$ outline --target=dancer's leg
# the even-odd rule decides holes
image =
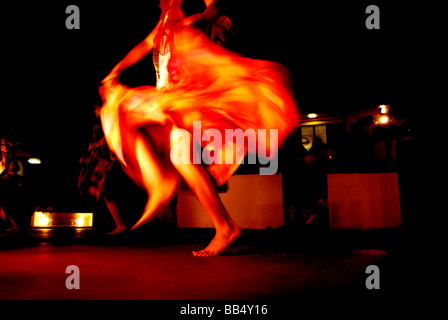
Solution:
[[[6,221],[7,219],[2,206],[0,204],[0,218],[2,221]]]
[[[12,218],[9,218],[10,221],[12,225],[13,226],[4,230],[6,231],[15,231],[19,230],[18,226],[14,221]]]
[[[116,228],[112,231],[107,234],[116,234],[126,229],[126,226],[121,217],[119,214],[117,206],[114,200],[109,199],[105,198],[105,201],[108,208],[116,224]]]
[[[4,211],[2,206],[0,206],[0,219],[5,222],[8,220],[11,222],[12,226],[12,227],[5,229],[5,231],[11,231],[18,230],[18,227],[16,223],[11,218],[7,217]]]
[[[13,226],[8,228],[4,230],[7,231],[14,231],[18,230],[18,226],[14,221],[13,219],[6,215],[5,211],[3,207],[4,206],[0,206],[0,219],[6,222],[8,220],[12,225]]]
[[[132,230],[148,222],[165,208],[173,197],[179,184],[179,176],[172,167],[166,167],[162,168],[160,156],[155,151],[148,140],[147,136],[141,133],[137,133],[135,141],[135,156],[141,172],[143,185],[148,194],[148,200],[142,216],[140,219],[131,229]]]
[[[200,165],[194,164],[177,164],[175,166],[208,214],[212,220],[216,230],[215,236],[207,247],[201,251],[193,252],[194,256],[201,256],[206,257],[219,254],[233,242],[241,233],[240,229],[233,219],[230,216],[223,205],[216,191],[213,183],[205,168]]]

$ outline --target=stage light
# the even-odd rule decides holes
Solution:
[[[80,217],[76,219],[76,225],[79,227],[83,227],[85,222],[85,221],[84,217]]]
[[[317,114],[315,113],[311,113],[306,116],[309,118],[316,118],[317,116]]]
[[[33,215],[31,221],[31,226],[34,227],[92,227],[93,223],[93,213],[81,213],[59,212],[51,212],[53,213],[37,211]]]
[[[49,226],[50,222],[49,214],[45,214],[42,212],[35,212],[32,219],[32,226],[37,227],[44,227]]]
[[[28,161],[28,163],[33,164],[41,164],[41,160],[37,158],[29,158]]]
[[[379,122],[382,124],[387,124],[389,121],[389,117],[385,115],[385,116],[380,117]]]
[[[47,226],[49,223],[50,219],[46,216],[43,216],[39,218],[38,223],[39,226]]]
[[[75,215],[74,224],[78,227],[92,227],[93,223],[93,213],[76,213]]]
[[[383,114],[387,114],[388,112],[389,106],[387,105],[380,105],[378,108],[380,109],[380,113]]]

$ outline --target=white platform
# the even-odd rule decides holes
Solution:
[[[238,224],[242,229],[264,229],[268,226],[275,228],[283,224],[283,208],[282,185],[282,179],[281,175],[235,175],[228,181],[229,189],[227,193],[221,193],[220,196],[227,210],[231,216]],[[178,227],[193,228],[213,228],[213,223],[202,207],[191,192],[182,191],[178,193],[177,216],[177,221]]]

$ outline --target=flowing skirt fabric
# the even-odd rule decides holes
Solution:
[[[142,166],[152,164],[142,164],[136,149],[137,136],[142,137],[154,150],[158,164],[163,168],[174,167],[170,160],[170,135],[174,129],[183,129],[191,133],[195,143],[203,148],[211,145],[206,136],[208,129],[215,129],[221,134],[223,142],[221,148],[219,143],[213,144],[214,154],[224,159],[225,141],[233,152],[234,162],[229,164],[213,163],[205,166],[217,185],[221,185],[232,176],[247,152],[256,153],[261,147],[265,150],[277,150],[299,123],[299,113],[290,88],[289,74],[283,66],[273,62],[246,58],[217,45],[192,27],[184,27],[171,33],[168,41],[170,49],[170,58],[166,69],[171,80],[170,86],[161,90],[151,86],[131,88],[116,81],[107,82],[100,89],[103,101],[101,112],[102,125],[108,145],[118,158],[128,175],[139,185],[144,185],[142,174]],[[256,141],[250,140],[244,145],[224,140],[226,129],[245,131],[249,129],[255,131]],[[200,135],[194,135],[193,121],[200,121]],[[273,128],[278,135],[270,134]]]

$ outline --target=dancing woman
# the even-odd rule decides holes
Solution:
[[[178,129],[186,130],[190,135],[190,142],[206,146],[203,141],[193,141],[193,121],[201,121],[201,134],[208,129],[216,129],[224,134],[225,129],[254,129],[278,130],[278,139],[264,139],[263,145],[266,151],[274,144],[276,149],[293,130],[299,119],[297,108],[288,87],[288,74],[282,66],[272,62],[245,58],[214,43],[191,24],[199,20],[210,20],[216,17],[217,11],[214,1],[206,0],[207,10],[186,18],[181,8],[182,0],[160,0],[162,11],[159,22],[147,37],[124,57],[104,80],[100,90],[104,103],[101,110],[101,120],[107,142],[129,176],[148,193],[149,197],[142,216],[132,229],[136,228],[149,221],[165,207],[175,194],[181,179],[185,181],[214,223],[216,235],[205,249],[192,253],[196,256],[210,256],[219,254],[240,235],[241,230],[225,209],[215,189],[215,185],[219,186],[226,182],[236,170],[247,152],[256,152],[257,145],[233,146],[236,158],[232,164],[214,163],[207,166],[193,161],[171,161],[170,151],[177,142],[171,135]],[[130,88],[118,82],[118,76],[122,71],[139,61],[152,51],[157,73],[157,85]],[[223,150],[214,149],[215,154],[223,154]]]

